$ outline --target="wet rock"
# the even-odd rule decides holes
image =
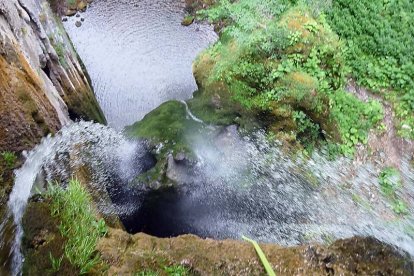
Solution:
[[[166,175],[168,179],[172,181],[178,185],[182,185],[191,183],[194,179],[194,171],[193,167],[188,163],[190,162],[184,162],[186,159],[185,155],[180,156],[180,159],[182,156],[182,160],[178,161],[171,155],[169,155],[167,159],[167,168]]]
[[[25,259],[23,266],[23,275],[44,275],[44,271],[52,271],[52,264],[49,257],[51,255],[56,258],[60,258],[60,256],[64,256],[64,245],[66,240],[61,234],[58,227],[59,223],[56,219],[52,217],[48,202],[30,202],[23,218],[23,226],[25,235],[22,242],[22,249]],[[67,258],[63,257],[59,272],[60,275],[79,275],[79,272],[77,268],[71,264]]]
[[[79,21],[76,21],[75,24],[76,27],[81,27],[82,25],[83,24]]]
[[[68,9],[70,8],[66,9],[64,14],[69,17],[71,17],[75,15],[76,15],[77,11],[76,9]]]
[[[8,0],[0,2],[1,12],[5,20],[0,21],[1,36],[0,51],[0,151],[14,151],[18,156],[21,151],[30,149],[40,141],[43,136],[57,132],[62,126],[70,121],[69,117],[75,120],[80,118],[93,120],[105,123],[105,119],[93,93],[86,74],[71,45],[65,33],[61,31],[59,23],[48,5],[40,5],[34,0]],[[5,173],[0,167],[0,202],[6,201],[13,177],[9,177],[8,169]],[[24,30],[28,35],[20,36],[16,30]],[[25,19],[26,15],[30,17],[29,22]],[[40,17],[49,19],[43,22]]]
[[[77,9],[80,11],[85,11],[87,7],[87,2],[85,1],[80,1],[77,6]]]
[[[187,16],[182,20],[181,25],[186,26],[187,26],[191,25],[194,21],[195,17],[194,19],[194,16]]]

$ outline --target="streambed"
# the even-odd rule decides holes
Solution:
[[[200,51],[216,40],[217,36],[211,26],[203,24],[193,24],[187,27],[182,26],[181,22],[185,14],[183,0],[96,0],[89,7],[86,12],[68,19],[64,25],[75,47],[82,59],[91,78],[97,98],[110,126],[120,129],[139,120],[146,114],[164,102],[171,99],[183,100],[191,98],[192,94],[197,88],[192,72],[192,63]],[[75,22],[82,19],[82,27],[76,27]]]

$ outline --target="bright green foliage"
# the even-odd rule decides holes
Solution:
[[[412,21],[414,14],[414,6],[411,0],[384,0],[378,1],[364,0],[358,1],[346,0],[333,1],[332,9],[327,12],[329,22],[334,30],[347,43],[347,63],[352,69],[353,76],[357,79],[358,83],[375,91],[380,92],[388,99],[394,102],[396,114],[400,120],[400,126],[399,133],[406,137],[414,138],[414,25]]]
[[[54,258],[52,254],[49,251],[49,258],[51,262],[52,266],[51,270],[50,271],[50,272],[55,273],[59,272],[63,258],[63,256],[62,256],[59,258]]]
[[[276,275],[271,265],[267,259],[264,253],[257,242],[244,236],[241,237],[244,239],[244,240],[249,242],[252,243],[257,253],[262,264],[263,265],[268,276],[276,276]]]
[[[297,124],[299,137],[305,137],[304,144],[314,146],[318,131],[324,133],[327,138],[341,142],[340,151],[345,154],[352,154],[357,143],[366,143],[368,130],[382,119],[382,108],[378,102],[363,102],[346,92],[344,88],[349,69],[346,65],[346,48],[332,31],[322,16],[314,17],[327,8],[320,1],[250,0],[241,0],[234,2],[222,0],[213,8],[202,13],[214,22],[226,22],[220,41],[208,50],[208,54],[214,59],[215,65],[212,71],[210,82],[224,82],[235,99],[248,109],[253,109],[259,112],[274,112],[282,107]],[[311,134],[303,136],[309,129]]]
[[[390,167],[384,169],[379,176],[379,182],[381,189],[382,193],[391,201],[392,205],[393,211],[398,214],[407,214],[408,210],[405,202],[400,199],[397,193],[399,188],[402,186],[402,182],[399,173],[395,168]]]
[[[164,270],[167,275],[172,276],[188,276],[189,274],[189,269],[181,265],[176,265],[172,266],[168,266],[164,267]]]
[[[57,217],[60,222],[59,229],[62,235],[67,239],[64,252],[67,259],[74,265],[80,269],[81,274],[85,274],[101,262],[100,257],[96,252],[96,245],[99,239],[107,233],[107,228],[103,219],[97,219],[94,211],[91,205],[92,200],[87,192],[78,180],[71,180],[66,189],[58,185],[50,185],[47,194],[51,201],[50,205],[52,216]],[[57,261],[53,259],[52,264]]]
[[[17,157],[14,152],[6,151],[5,151],[0,154],[2,158],[6,164],[6,166],[10,169],[11,169],[15,166],[17,158]]]

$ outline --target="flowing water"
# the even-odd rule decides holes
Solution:
[[[56,180],[64,184],[74,175],[78,175],[83,167],[87,167],[91,177],[86,179],[84,183],[92,192],[102,213],[119,215],[130,233],[141,231],[161,237],[168,237],[188,233],[217,239],[232,238],[238,239],[243,234],[264,242],[271,242],[289,246],[313,241],[324,242],[356,235],[373,236],[387,243],[392,244],[414,255],[414,173],[407,162],[400,175],[404,183],[397,191],[398,195],[407,205],[408,214],[403,216],[394,214],[390,200],[382,194],[378,180],[378,172],[372,164],[357,165],[344,157],[333,162],[317,152],[312,158],[293,156],[282,150],[277,143],[269,142],[262,132],[242,137],[234,126],[223,129],[204,125],[191,145],[198,161],[190,165],[178,164],[174,170],[178,179],[186,179],[179,186],[164,190],[150,190],[136,181],[136,176],[152,167],[155,163],[144,141],[129,141],[121,134],[109,127],[87,122],[78,122],[64,128],[53,137],[45,137],[41,144],[27,154],[27,159],[24,165],[16,171],[16,180],[8,203],[9,211],[7,218],[14,221],[14,239],[7,244],[11,249],[13,274],[17,276],[23,261],[20,246],[23,233],[22,222],[25,207],[35,184],[41,189],[46,181]],[[3,237],[6,220],[2,224],[0,231]]]
[[[90,178],[87,184],[91,191],[95,196],[97,205],[100,211],[105,214],[125,215],[133,211],[140,206],[129,204],[125,195],[123,203],[113,205],[107,197],[100,196],[110,191],[115,198],[119,194],[132,196],[130,192],[126,191],[127,184],[136,175],[144,170],[149,158],[145,154],[145,143],[133,142],[126,140],[123,135],[108,127],[90,122],[77,122],[65,127],[53,137],[49,136],[44,138],[41,143],[26,155],[26,160],[23,166],[15,172],[15,183],[8,202],[8,210],[0,226],[0,237],[9,237],[8,231],[12,231],[14,236],[13,240],[4,240],[0,242],[2,248],[10,248],[11,264],[12,275],[19,275],[24,260],[21,251],[21,245],[23,233],[22,219],[30,195],[39,189],[44,189],[48,182],[58,181],[64,185],[74,176],[80,173],[82,168],[87,167],[90,172]]]
[[[180,25],[184,15],[184,2],[179,0],[95,0],[81,17],[85,19],[80,28],[75,26],[75,22],[81,19],[73,16],[65,23],[65,27],[69,34],[91,77],[97,98],[105,114],[110,126],[120,129],[124,126],[134,123],[163,102],[172,99],[184,100],[190,98],[197,87],[192,72],[192,63],[199,52],[216,40],[216,35],[211,26],[202,24],[193,24],[187,27]]]

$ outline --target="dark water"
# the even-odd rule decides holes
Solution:
[[[83,60],[91,77],[98,100],[108,120],[110,126],[120,129],[139,120],[147,113],[165,101],[172,99],[188,99],[197,88],[192,72],[192,63],[200,51],[216,40],[216,35],[211,26],[194,24],[187,27],[180,25],[184,15],[184,2],[177,0],[95,0],[81,17],[72,17],[65,23],[65,27],[71,38],[76,49]],[[82,18],[85,20],[79,29],[74,23]]]

